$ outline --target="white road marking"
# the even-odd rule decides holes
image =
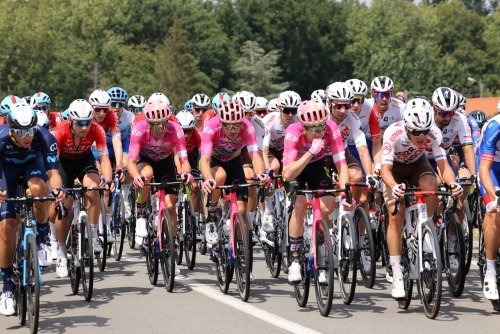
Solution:
[[[312,334],[316,334],[321,333],[304,326],[303,326],[271,313],[235,298],[221,293],[221,292],[214,289],[195,280],[187,278],[186,276],[181,275],[176,277],[176,281],[191,288],[195,291],[217,301],[227,305],[233,308],[276,326],[292,333],[303,334],[309,333]]]

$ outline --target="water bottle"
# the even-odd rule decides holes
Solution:
[[[309,277],[313,277],[314,275],[314,258],[312,254],[308,256],[307,265],[306,275]]]
[[[234,263],[234,262],[232,246],[230,244],[226,251],[226,265],[230,266],[235,264]]]

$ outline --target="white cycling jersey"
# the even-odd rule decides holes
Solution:
[[[262,152],[263,144],[263,139],[265,132],[265,126],[262,119],[255,115],[250,118],[250,121],[255,131],[258,148],[259,151]]]
[[[407,134],[404,121],[400,121],[389,126],[384,134],[382,152],[382,164],[388,164],[393,165],[394,161],[404,164],[409,164],[415,162],[423,155],[425,150],[428,148],[432,149],[436,161],[446,159],[446,152],[442,145],[442,133],[436,125],[433,125],[423,145],[420,148],[413,144]]]
[[[361,128],[367,138],[377,139],[381,138],[379,121],[379,117],[378,110],[373,107],[374,99],[367,99],[363,104],[358,114],[357,115],[361,123]],[[356,145],[352,135],[348,139],[348,145]]]
[[[360,121],[356,114],[350,110],[349,110],[346,117],[341,123],[337,124],[340,133],[341,133],[343,144],[347,149],[347,142],[350,136],[352,137],[354,142],[357,147],[364,145],[366,146],[366,138],[364,133],[362,130],[362,126]]]
[[[380,111],[377,107],[373,101],[374,108],[377,108],[379,115],[379,120],[380,128],[382,136],[383,136],[386,129],[392,124],[403,120],[403,113],[406,107],[406,104],[399,100],[395,98],[391,98],[391,101],[389,102],[389,106],[386,112],[382,115]],[[369,99],[372,100],[374,99]]]
[[[462,146],[463,147],[468,145],[472,146],[472,137],[470,128],[468,125],[467,120],[465,116],[461,114],[456,112],[454,116],[451,118],[450,122],[446,127],[442,129],[443,146],[447,153],[452,146],[454,140],[457,136]],[[434,159],[433,152],[428,150],[426,150],[427,157],[430,159]]]
[[[265,132],[263,140],[263,145],[278,151],[283,151],[284,147],[285,128],[282,126],[281,121],[280,112],[272,112],[265,116],[262,120],[265,125]],[[297,122],[296,117],[292,124]]]

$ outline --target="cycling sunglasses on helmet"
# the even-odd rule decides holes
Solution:
[[[427,136],[430,132],[430,129],[426,129],[428,130],[409,130],[410,134],[411,134],[416,137],[419,137],[423,135],[423,136]]]
[[[319,123],[321,124],[311,125],[304,125],[305,132],[306,131],[312,133],[320,133],[326,131],[327,125],[326,127],[326,123]]]
[[[111,103],[111,107],[116,107],[121,108],[125,106],[125,103],[120,101],[112,101]]]
[[[434,105],[434,109],[437,113],[437,115],[443,118],[452,117],[455,115],[455,110],[447,111],[441,110],[439,107],[435,106]]]
[[[374,97],[379,100],[382,100],[384,98],[388,99],[392,98],[392,92],[390,91],[388,92],[376,92],[374,93]]]
[[[91,120],[87,120],[83,121],[81,120],[77,120],[79,121],[74,121],[75,124],[79,127],[91,126],[90,125],[92,121]]]
[[[289,114],[296,115],[297,115],[297,112],[298,108],[290,107],[285,107],[281,109],[284,114],[291,115]]]
[[[334,103],[333,106],[334,109],[339,111],[343,109],[344,108],[346,110],[350,110],[352,106],[352,104],[350,103]]]
[[[25,138],[28,134],[33,137],[36,132],[36,127],[31,127],[33,128],[25,129],[9,129],[13,132],[18,136],[22,138]]]
[[[237,130],[242,128],[242,123],[222,123],[222,128],[223,126],[226,130],[230,130],[235,129]]]
[[[168,126],[168,121],[164,122],[158,123],[149,123],[149,128],[154,131],[163,130],[165,130]]]
[[[49,110],[50,106],[51,105],[45,104],[47,105],[39,106],[38,106],[33,109],[41,111],[45,111]]]
[[[352,100],[352,104],[356,104],[356,103],[360,104],[360,105],[364,103],[364,97],[360,97],[362,98],[353,98]]]

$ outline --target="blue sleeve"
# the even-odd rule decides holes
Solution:
[[[495,155],[496,151],[497,142],[500,141],[500,124],[495,120],[491,120],[486,128],[483,132],[480,150],[479,153],[483,159],[488,160],[493,160]]]
[[[37,126],[37,134],[40,140],[42,153],[45,167],[47,171],[51,170],[58,169],[58,154],[57,156],[58,149],[58,145],[55,137],[51,133],[41,126]]]
[[[469,126],[471,130],[471,134],[473,141],[473,143],[478,143],[480,139],[481,135],[481,130],[475,118],[474,118],[470,116],[467,117],[469,125]]]

